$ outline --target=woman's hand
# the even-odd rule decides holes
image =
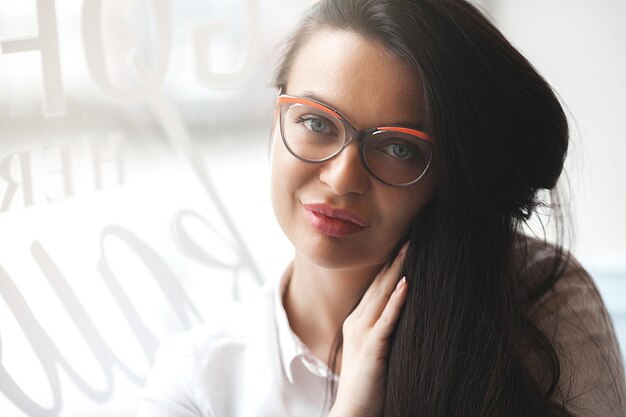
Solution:
[[[386,365],[389,348],[389,338],[395,327],[407,294],[406,279],[398,280],[408,245],[408,241],[389,267],[381,270],[375,278],[356,308],[345,320],[342,327],[343,337],[340,378],[336,401],[328,417],[345,417],[349,416],[370,417],[378,417],[382,415],[385,396]]]

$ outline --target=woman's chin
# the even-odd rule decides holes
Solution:
[[[305,245],[295,245],[296,249],[296,258],[300,258],[307,263],[320,268],[338,270],[350,270],[366,268],[384,264],[387,259],[380,259],[380,252],[376,250],[369,251],[357,242],[347,243],[329,239],[317,238],[319,239],[308,239]]]

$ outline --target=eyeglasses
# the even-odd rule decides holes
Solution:
[[[280,131],[284,145],[294,157],[307,162],[318,163],[325,162],[336,156],[356,138],[359,145],[361,161],[370,174],[385,184],[402,187],[411,185],[419,181],[426,174],[432,159],[432,139],[425,133],[417,128],[397,125],[374,128],[358,132],[340,113],[329,106],[316,100],[280,94],[276,102],[280,116]]]

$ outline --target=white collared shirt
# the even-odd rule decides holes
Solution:
[[[289,267],[280,280],[269,280],[254,298],[244,303],[232,303],[220,311],[220,316],[205,325],[167,338],[160,347],[155,364],[148,378],[138,417],[283,417],[294,416],[321,417],[323,413],[328,367],[314,356],[291,329],[282,302],[283,294],[292,271]],[[565,403],[568,411],[581,415],[593,415],[626,417],[626,383],[620,351],[610,317],[592,278],[573,258],[562,277],[528,309],[531,319],[553,344],[560,357],[562,379],[552,397]],[[530,241],[529,257],[525,259],[526,285],[536,285],[535,279],[544,276],[551,266],[552,251],[544,248],[536,241]],[[546,382],[541,369],[531,355],[523,358],[530,373],[541,386]]]
[[[328,368],[320,359],[316,358],[291,329],[282,302],[283,294],[290,276],[291,266],[279,280],[268,280],[258,294],[248,302],[232,302],[211,322],[191,330],[168,337],[161,343],[154,366],[148,377],[139,409],[138,417],[250,417],[323,416]]]

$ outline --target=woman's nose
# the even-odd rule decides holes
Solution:
[[[352,193],[362,194],[368,190],[371,186],[371,177],[363,165],[361,161],[358,144],[354,140],[351,143],[332,159],[321,164],[319,175],[319,179],[330,187],[336,195],[344,195]]]

